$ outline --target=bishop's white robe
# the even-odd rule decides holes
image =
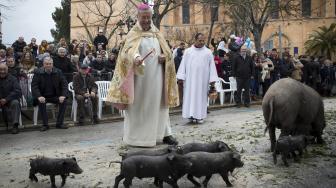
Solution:
[[[171,130],[169,116],[169,110],[168,106],[164,106],[163,91],[163,77],[164,79],[163,64],[158,64],[158,57],[161,53],[159,42],[155,37],[142,37],[138,55],[144,57],[154,47],[156,52],[154,56],[148,57],[145,61],[145,66],[144,75],[135,75],[134,86],[134,100],[133,104],[128,105],[128,109],[126,111],[124,123],[124,133],[123,140],[126,144],[134,146],[150,147],[155,146],[157,141],[162,141],[163,137],[171,135]]]
[[[177,79],[184,80],[183,100],[182,115],[183,118],[190,118],[192,117],[196,119],[205,119],[207,114],[207,105],[209,85],[210,82],[214,82],[218,80],[218,78],[213,56],[211,50],[206,47],[198,48],[193,46],[185,50],[182,60],[177,73]]]

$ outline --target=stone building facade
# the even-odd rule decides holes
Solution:
[[[262,48],[266,50],[279,47],[279,30],[281,30],[282,35],[282,47],[289,48],[292,53],[305,54],[304,43],[308,38],[310,34],[321,26],[328,26],[332,23],[336,22],[336,0],[298,0],[301,4],[302,9],[298,18],[288,17],[270,19],[266,25],[262,37]],[[163,19],[161,23],[160,29],[165,35],[172,45],[176,45],[181,41],[191,44],[193,41],[193,35],[198,32],[202,32],[208,35],[211,21],[211,15],[214,9],[208,6],[201,5],[192,3],[188,3],[188,0],[184,0],[185,2],[183,5],[169,12]],[[88,6],[93,10],[97,5],[102,6],[107,0],[88,0],[89,4],[85,5],[81,2],[84,0],[71,0],[71,39],[89,39],[87,32],[82,23],[77,16],[77,14],[83,15],[88,23],[88,28],[94,37],[103,24],[102,22],[98,22],[99,18],[96,13],[89,12]],[[120,40],[124,38],[127,31],[126,27],[115,27],[118,22],[125,14],[125,10],[130,17],[134,20],[136,17],[136,12],[133,5],[126,0],[115,0],[115,5],[113,6],[114,12],[105,32],[107,36],[114,30],[109,46],[117,45]],[[220,5],[218,8],[218,13],[213,29],[212,36],[217,40],[222,37],[227,37],[231,34],[236,33],[239,26],[232,25],[225,6]],[[107,11],[106,6],[100,10]],[[123,15],[116,16],[122,11]]]
[[[279,17],[275,19],[269,19],[264,29],[261,41],[262,41],[262,50],[268,50],[274,48],[279,48],[279,31],[281,31],[282,47],[285,48],[289,48],[292,54],[296,53],[301,54],[305,54],[304,43],[312,32],[322,26],[328,26],[332,23],[336,23],[336,0],[299,0],[301,5],[301,9],[298,17]],[[192,39],[191,35],[197,32],[209,33],[210,23],[212,9],[213,8],[199,5],[189,5],[182,6],[170,12],[165,18],[161,24],[161,29],[170,40],[183,40],[189,43]],[[218,9],[217,22],[216,20],[212,34],[215,39],[218,39],[225,36],[227,39],[229,35],[237,32],[234,25],[230,23],[230,19],[227,15],[227,11],[224,6],[219,6]]]

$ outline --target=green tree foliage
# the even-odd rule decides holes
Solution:
[[[307,51],[308,54],[315,55],[320,55],[325,56],[329,59],[336,55],[336,23],[332,23],[329,27],[325,26],[319,27],[319,29],[314,31],[314,33],[310,35],[309,39],[305,43],[305,47]]]
[[[52,29],[50,30],[53,38],[54,38],[55,41],[59,41],[59,39],[63,37],[68,41],[70,40],[70,16],[71,4],[71,0],[62,0],[61,5],[61,7],[57,7],[53,13],[52,12],[52,17],[55,22],[56,28],[57,29]]]

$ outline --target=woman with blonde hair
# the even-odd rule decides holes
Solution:
[[[48,47],[48,44],[46,40],[42,40],[40,46],[39,44],[38,52],[39,54],[43,54],[47,51]]]
[[[29,90],[29,86],[31,83],[30,76],[29,78],[28,74],[33,74],[34,71],[36,67],[34,58],[30,51],[25,51],[27,52],[24,52],[20,62],[21,74],[20,78],[19,78],[21,90],[25,100],[24,106],[31,106],[32,104],[32,96],[30,91]]]

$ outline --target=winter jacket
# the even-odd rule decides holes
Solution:
[[[25,43],[27,42],[23,42],[15,41],[12,45],[12,46],[14,49],[14,53],[21,52],[23,52],[23,48],[28,45]]]
[[[52,74],[52,83],[47,83],[47,82],[44,78],[44,74],[48,74],[43,67],[36,70],[35,70],[31,85],[32,92],[33,98],[37,99],[39,97],[44,96],[46,86],[52,84],[55,89],[55,93],[56,95],[55,97],[63,96],[67,96],[68,94],[68,83],[65,78],[61,70],[57,69],[58,68],[53,68],[50,74]]]
[[[241,55],[237,55],[233,57],[232,66],[233,76],[238,78],[245,79],[252,78],[250,77],[254,76],[254,64],[252,59],[251,56],[247,55],[246,54],[245,60]]]
[[[76,67],[72,64],[70,59],[66,57],[63,57],[57,56],[53,58],[54,66],[55,67],[62,71],[62,72],[65,76],[68,82],[71,82],[73,77],[73,73],[76,72]]]
[[[116,60],[114,60],[108,59],[105,63],[105,68],[106,72],[113,72],[115,69],[116,64]]]
[[[80,73],[76,73],[73,78],[73,88],[76,95],[84,95],[87,91],[83,89],[84,81],[84,79]],[[93,92],[97,94],[98,88],[97,83],[96,85],[95,80],[93,76],[89,74],[87,74],[85,78],[86,82],[86,86],[89,91],[89,92]]]
[[[98,44],[102,43],[102,46],[104,50],[106,50],[106,46],[108,43],[108,42],[107,38],[103,35],[97,35],[94,40],[94,44],[97,50],[98,48]]]
[[[19,100],[21,98],[22,94],[20,86],[18,81],[17,78],[16,78],[10,74],[9,74],[3,79],[0,78],[0,99],[6,99],[7,102],[9,102],[16,99],[17,100]]]
[[[183,53],[183,49],[179,48],[177,48],[176,52],[176,56],[174,58],[175,67],[176,73],[178,69],[182,60]]]
[[[291,77],[292,73],[294,70],[294,68],[293,63],[289,62],[283,62],[285,63],[281,64],[280,69],[280,77],[283,78]],[[287,61],[289,61],[288,59]]]

